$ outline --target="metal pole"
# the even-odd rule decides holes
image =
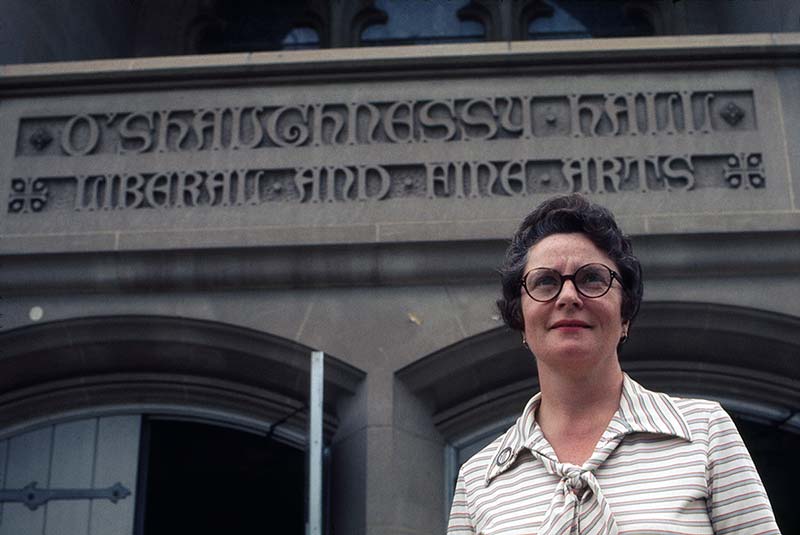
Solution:
[[[308,535],[322,535],[323,479],[323,438],[322,434],[323,414],[324,355],[322,351],[313,351],[311,357],[310,405],[309,420],[309,468],[308,473],[309,481],[308,486],[309,492]]]

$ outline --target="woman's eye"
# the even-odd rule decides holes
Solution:
[[[558,283],[555,277],[551,275],[541,275],[534,278],[533,285],[535,287],[545,287],[557,285]]]
[[[590,269],[592,270],[585,270],[580,274],[579,283],[584,284],[603,284],[607,282],[608,276],[599,270]]]

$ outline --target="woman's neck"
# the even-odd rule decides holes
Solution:
[[[548,369],[540,367],[539,374],[540,387],[542,394],[542,406],[546,407],[545,411],[553,410],[554,416],[559,415],[565,418],[580,418],[586,415],[610,412],[608,421],[618,409],[624,375],[616,359],[612,365],[599,369],[594,369],[591,373],[579,374],[550,373]]]
[[[596,370],[590,375],[583,376],[552,374],[540,368],[541,401],[536,414],[536,421],[561,462],[567,462],[580,466],[591,456],[598,441],[618,409],[624,377],[617,361],[615,365],[603,372]]]

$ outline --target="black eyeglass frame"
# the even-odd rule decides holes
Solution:
[[[622,279],[618,273],[604,264],[597,262],[592,262],[581,266],[575,270],[572,274],[562,274],[553,268],[539,267],[533,268],[525,273],[522,278],[521,284],[527,295],[536,302],[545,303],[555,300],[560,294],[563,289],[566,280],[570,280],[578,294],[586,298],[593,299],[602,297],[608,293],[613,285],[615,278],[619,283],[624,292],[625,290]],[[601,294],[593,296],[587,295],[581,291],[578,284],[576,284],[575,277],[581,270],[588,266],[594,265],[601,266],[606,269],[610,274],[609,285]],[[543,300],[533,297],[527,286],[526,281],[529,275],[533,272],[542,269],[548,270],[559,275],[560,279],[560,285],[558,291],[549,299]]]

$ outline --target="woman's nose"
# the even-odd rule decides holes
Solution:
[[[582,304],[581,296],[572,280],[565,280],[557,299],[557,305],[564,306],[568,304]]]

